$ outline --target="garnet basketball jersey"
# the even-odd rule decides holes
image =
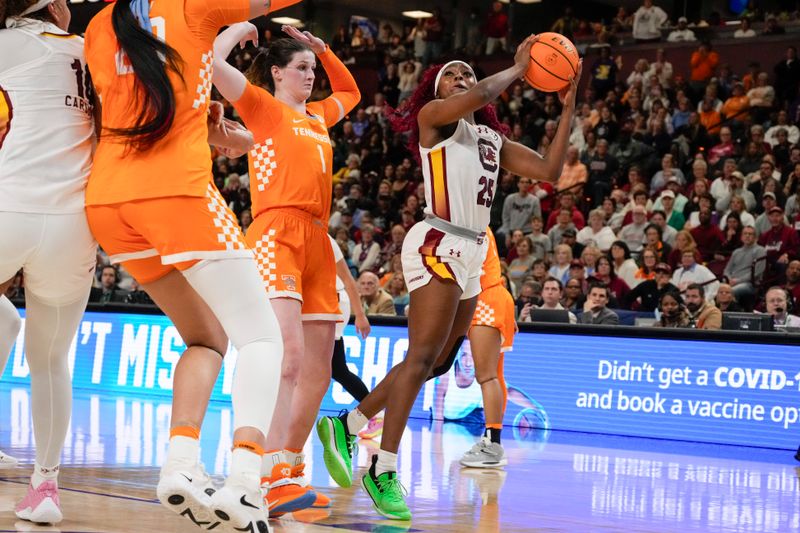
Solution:
[[[485,125],[473,125],[461,118],[453,135],[429,149],[420,146],[425,189],[426,203],[425,214],[436,216],[453,224],[480,233],[484,232],[489,223],[491,207],[500,169],[500,151],[502,147],[502,140],[499,134]]]
[[[16,52],[3,59],[3,69],[0,73],[0,211],[52,214],[80,213],[84,208],[84,192],[91,165],[94,142],[93,96],[83,51],[84,39],[64,32],[52,24],[26,19],[18,27],[0,30],[0,50]]]

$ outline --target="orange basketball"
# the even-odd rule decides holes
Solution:
[[[557,92],[568,85],[570,77],[576,75],[579,62],[579,56],[576,48],[572,42],[561,34],[550,32],[539,34],[539,40],[533,44],[530,51],[531,61],[525,76],[526,81],[536,89],[546,92]]]

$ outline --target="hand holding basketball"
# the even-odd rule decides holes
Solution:
[[[539,35],[537,40],[530,48],[531,59],[525,75],[526,81],[536,89],[546,92],[557,92],[569,86],[573,78],[577,80],[579,73],[578,69],[580,60],[577,50],[571,41],[559,33],[547,32]]]
[[[539,36],[535,35],[531,35],[521,42],[518,47],[514,57],[515,65],[519,67],[524,72],[528,72],[530,68],[531,58],[532,58],[531,49],[535,42],[539,40]]]
[[[577,73],[570,78],[570,83],[559,91],[558,92],[559,99],[562,104],[566,104],[574,106],[575,104],[577,94],[578,86],[582,72],[583,60],[581,59],[578,65]]]

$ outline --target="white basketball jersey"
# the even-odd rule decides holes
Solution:
[[[93,91],[84,56],[83,38],[65,33],[52,24],[32,21],[16,28],[0,30],[0,49],[10,54],[0,64],[0,178],[0,211],[57,214],[77,213],[84,209],[84,193],[90,169],[94,144]],[[23,52],[10,58],[11,50]]]
[[[425,213],[445,220],[457,226],[464,227],[479,233],[484,232],[489,223],[491,207],[500,171],[500,151],[503,143],[500,135],[485,125],[473,125],[461,118],[453,135],[430,149],[420,146],[426,198]]]

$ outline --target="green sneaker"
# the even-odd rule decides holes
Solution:
[[[412,515],[404,499],[405,490],[397,477],[396,472],[387,472],[375,477],[375,465],[378,457],[373,455],[373,464],[366,474],[362,478],[362,486],[371,497],[375,510],[380,514],[390,519],[399,520],[411,520]]]
[[[339,486],[346,488],[352,486],[352,463],[353,451],[356,437],[348,433],[345,422],[339,417],[321,417],[316,426],[317,432],[324,449],[323,454],[324,461],[330,475]]]

